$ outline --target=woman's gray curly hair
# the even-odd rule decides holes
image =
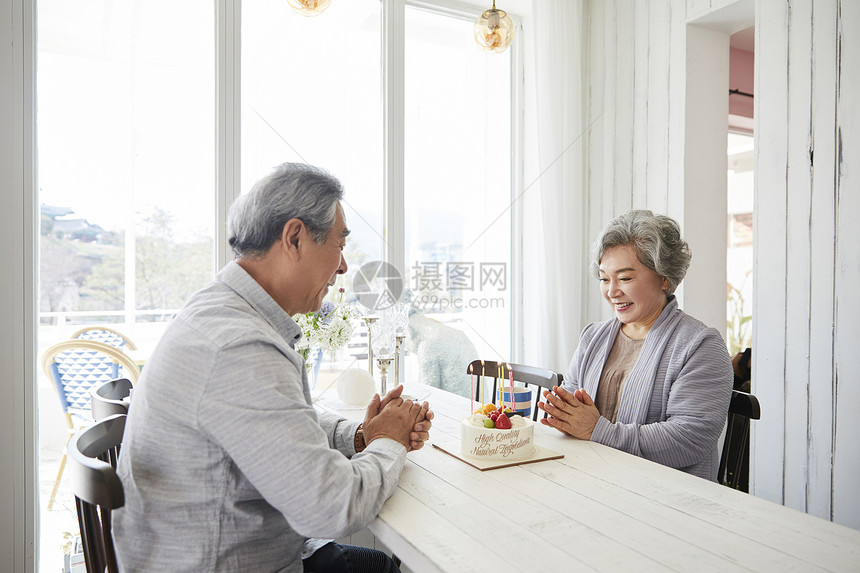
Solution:
[[[656,215],[649,210],[632,210],[611,220],[598,238],[594,246],[591,267],[595,276],[599,277],[599,265],[606,250],[617,246],[632,245],[636,251],[639,261],[645,266],[668,280],[670,286],[666,291],[667,296],[673,294],[683,279],[690,265],[692,254],[687,242],[682,239],[680,227],[674,219],[664,215]]]

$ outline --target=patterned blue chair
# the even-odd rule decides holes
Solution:
[[[104,343],[124,351],[131,350],[137,350],[137,347],[133,341],[125,335],[118,331],[104,326],[88,326],[77,331],[70,337],[73,339],[91,340]]]
[[[76,427],[73,417],[83,422],[91,422],[91,390],[107,381],[123,377],[128,378],[132,383],[136,383],[140,372],[134,360],[118,349],[102,342],[87,340],[67,340],[54,345],[46,350],[42,359],[42,367],[46,376],[54,382],[66,422],[69,438],[74,434]],[[65,448],[55,482],[46,509],[52,509],[56,494],[66,463],[66,453]]]

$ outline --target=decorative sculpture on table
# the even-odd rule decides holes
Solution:
[[[395,337],[394,366],[394,385],[396,386],[401,383],[400,374],[400,370],[401,354],[400,350],[403,342],[405,339],[405,335],[396,334]]]
[[[466,366],[478,356],[477,350],[465,333],[428,317],[414,308],[410,308],[409,321],[407,332],[406,348],[411,352],[417,354],[419,367],[419,382],[439,388],[465,397],[469,397],[469,378],[466,372]]]
[[[379,317],[370,315],[362,317],[366,325],[368,333],[368,341],[367,345],[368,357],[368,372],[373,376],[373,356],[372,333],[373,324],[378,321]]]
[[[401,348],[407,334],[409,315],[409,305],[403,302],[398,302],[384,311],[384,320],[393,325],[395,338],[394,361],[394,386],[399,385],[402,381],[400,377],[401,353]]]
[[[395,333],[394,326],[391,322],[377,321],[371,328],[373,338],[372,347],[375,356],[379,367],[381,376],[380,381],[380,394],[383,395],[387,392],[387,372],[393,358],[395,345]]]

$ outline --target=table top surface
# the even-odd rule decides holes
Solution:
[[[423,572],[568,570],[587,571],[833,571],[860,571],[860,532],[702,479],[599,444],[575,439],[538,424],[535,430],[536,444],[565,454],[559,459],[485,471],[481,471],[429,445],[409,455],[397,489],[369,529],[413,570]],[[406,391],[427,399],[435,413],[430,440],[459,440],[459,422],[469,411],[469,400],[437,389],[407,385]],[[326,392],[315,403],[356,421],[363,418],[363,409],[340,409],[335,392]]]

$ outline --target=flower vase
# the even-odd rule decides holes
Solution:
[[[339,371],[344,369],[344,348],[342,347],[329,352],[330,364],[330,369],[334,371]]]

